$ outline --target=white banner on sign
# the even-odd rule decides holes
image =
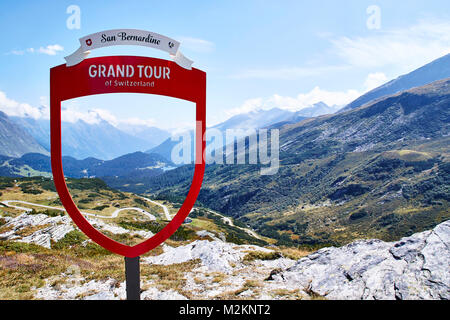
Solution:
[[[96,33],[80,38],[80,48],[70,55],[65,58],[67,66],[72,66],[77,64],[84,60],[89,54],[91,50],[104,47],[119,45],[136,45],[149,47],[161,50],[167,52],[177,64],[187,69],[191,69],[192,67],[193,61],[185,57],[179,50],[180,43],[175,40],[159,34],[143,30],[129,29],[115,29]]]

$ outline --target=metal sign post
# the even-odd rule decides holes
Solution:
[[[139,264],[140,256],[132,258],[125,257],[125,266],[126,288],[126,294],[127,300],[140,300],[140,266]]]

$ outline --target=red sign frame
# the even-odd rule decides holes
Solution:
[[[107,56],[87,59],[72,67],[68,67],[64,64],[50,69],[50,88],[51,160],[54,183],[63,205],[75,224],[92,240],[106,249],[129,258],[133,258],[143,254],[156,247],[170,237],[181,225],[189,214],[194,205],[202,184],[205,167],[205,161],[203,157],[206,144],[203,138],[206,128],[206,73],[194,68],[190,70],[183,68],[171,61],[148,57],[128,56]],[[74,202],[70,194],[65,181],[62,162],[61,127],[61,102],[67,100],[85,96],[120,92],[125,93],[140,93],[167,96],[189,101],[196,104],[196,158],[194,175],[190,189],[186,198],[180,209],[170,222],[159,232],[149,239],[134,246],[130,246],[114,241],[94,228],[81,213]],[[117,74],[114,70],[114,66],[129,66],[134,66],[134,75]],[[108,66],[113,66],[112,72],[106,72],[92,76],[95,72],[89,73],[91,65],[99,66],[103,65],[108,71]],[[150,72],[142,72],[146,66],[152,67],[156,70],[160,70],[158,79],[155,72],[149,78]]]

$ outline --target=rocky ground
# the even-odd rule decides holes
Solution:
[[[433,230],[420,233],[404,238],[397,242],[385,242],[378,240],[370,240],[358,241],[340,248],[324,248],[298,261],[292,266],[273,275],[273,282],[283,283],[289,288],[307,288],[307,291],[332,299],[450,299],[450,253],[449,249],[450,241],[450,220],[437,226]]]
[[[206,231],[197,232],[202,239],[176,246],[165,244],[159,249],[158,254],[141,257],[141,269],[163,267],[158,274],[154,272],[142,279],[142,299],[357,299],[450,299],[450,279],[449,268],[450,220],[437,226],[432,230],[412,235],[397,242],[385,242],[378,240],[360,240],[340,248],[324,248],[297,260],[280,253],[277,248],[265,248],[252,245],[237,245],[225,242]],[[33,299],[125,299],[125,286],[123,280],[112,277],[91,280],[75,265],[64,272],[46,277],[42,286],[33,289]],[[0,236],[0,240],[32,243],[48,248],[75,228],[67,216],[50,217],[43,214],[32,215],[26,212],[14,218],[5,217],[4,231]],[[97,228],[113,233],[122,233],[131,231],[99,220],[90,219]],[[0,268],[9,268],[12,260],[6,257],[0,259]],[[152,234],[141,231],[133,231],[145,238]]]

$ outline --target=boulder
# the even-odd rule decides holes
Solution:
[[[380,240],[361,240],[339,248],[325,248],[299,260],[292,267],[271,274],[270,280],[283,283],[290,288],[295,288],[330,299],[374,299],[391,300],[398,299],[402,300],[423,299],[450,299],[450,274],[449,270],[450,260],[449,246],[450,242],[450,220],[436,226],[433,230],[415,234],[404,238],[397,242],[384,242]]]

